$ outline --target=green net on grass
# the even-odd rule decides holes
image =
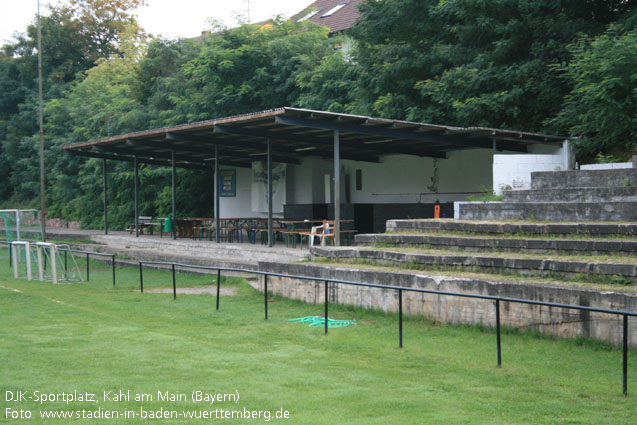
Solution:
[[[301,318],[289,319],[290,322],[308,323],[310,327],[318,326],[325,327],[325,318],[321,316],[308,316]],[[344,327],[352,325],[356,325],[356,320],[336,320],[328,318],[327,324],[329,328],[333,328]]]

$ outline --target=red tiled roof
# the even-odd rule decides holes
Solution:
[[[297,21],[308,15],[312,11],[318,10],[318,12],[307,20],[323,26],[329,27],[331,32],[343,31],[352,27],[360,16],[358,5],[365,0],[317,0],[302,11],[291,18],[293,21]],[[323,17],[331,9],[344,3],[344,6],[331,15]]]

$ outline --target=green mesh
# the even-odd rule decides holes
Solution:
[[[308,316],[301,318],[289,319],[290,322],[308,323],[310,327],[315,327],[319,326],[324,327],[325,325],[325,318],[321,316]],[[356,320],[336,320],[328,318],[328,323],[327,321],[328,328],[335,328],[344,327],[352,325],[356,325]]]
[[[12,215],[8,215],[4,212],[0,212],[0,216],[3,220],[5,225],[7,241],[11,242],[15,241],[15,235],[13,231],[12,230],[15,226],[15,217]]]

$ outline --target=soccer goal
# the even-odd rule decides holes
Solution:
[[[37,276],[40,281],[50,281],[55,284],[63,282],[82,282],[81,274],[73,253],[68,245],[42,242],[15,241],[10,245],[13,252],[13,262],[14,278],[18,279],[22,273],[27,279],[32,281],[35,267],[37,270]]]
[[[39,211],[34,209],[5,209],[0,211],[0,233],[4,233],[8,242],[31,240],[43,240],[40,216]]]

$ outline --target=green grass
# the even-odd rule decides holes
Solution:
[[[230,279],[222,284],[238,288],[237,296],[221,298],[221,311],[215,311],[215,298],[208,295],[173,296],[138,292],[139,278],[138,268],[118,269],[118,285],[113,288],[108,264],[91,263],[91,282],[61,285],[12,279],[5,259],[0,258],[0,408],[0,423],[17,422],[5,419],[5,408],[39,410],[115,409],[119,410],[160,409],[188,410],[243,409],[276,411],[281,407],[290,412],[289,421],[271,419],[273,423],[321,424],[635,424],[637,408],[633,394],[637,389],[637,354],[629,352],[629,397],[621,395],[621,352],[598,343],[550,339],[509,331],[503,335],[503,368],[496,368],[495,335],[491,329],[445,326],[419,318],[406,318],[404,327],[405,347],[399,350],[396,316],[347,306],[331,307],[330,318],[358,320],[356,326],[331,330],[326,337],[321,329],[287,321],[291,318],[322,314],[322,307],[270,296],[269,321],[263,319],[263,296],[240,279]],[[35,402],[7,403],[4,398],[7,390],[58,392],[78,390],[92,392],[102,401],[102,392],[120,389],[153,394],[154,402],[49,403],[39,406]],[[188,402],[156,402],[157,391],[179,391],[188,395],[195,390],[241,394],[237,404],[226,401],[213,406]],[[203,423],[208,421],[176,419],[153,422],[141,419],[93,420],[72,420],[72,424]],[[171,274],[150,269],[144,273],[145,287],[171,287]],[[177,286],[211,284],[213,275],[178,274]],[[62,420],[31,419],[25,423],[68,423]],[[264,420],[225,420],[226,423],[256,423]]]

